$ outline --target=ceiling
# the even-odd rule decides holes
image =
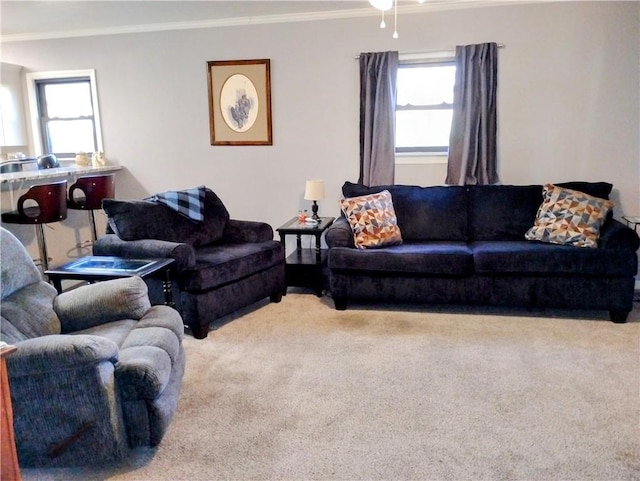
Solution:
[[[89,0],[77,1],[55,0],[36,1],[30,0],[0,0],[0,38],[1,42],[107,34],[251,24],[376,15],[376,11],[369,5],[368,0],[327,0],[323,1],[305,0],[282,1],[274,0],[201,0],[197,1],[187,0],[174,1],[168,0]],[[399,0],[398,5],[402,12],[410,11],[461,8],[477,6],[513,3],[517,0],[427,0],[420,6],[416,0]]]

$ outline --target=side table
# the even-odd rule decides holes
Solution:
[[[296,216],[277,229],[281,243],[285,244],[286,235],[296,235],[296,250],[286,258],[286,280],[287,286],[313,287],[318,297],[322,296],[324,283],[323,266],[326,265],[327,249],[321,249],[321,237],[325,230],[332,225],[335,219],[334,217],[321,217],[318,225],[309,225],[299,222]],[[315,248],[303,248],[301,239],[303,235],[315,237]]]
[[[21,481],[21,476],[16,449],[13,423],[13,414],[9,382],[5,357],[15,351],[17,347],[3,343],[0,346],[0,387],[1,409],[1,438],[0,479],[8,481]]]
[[[627,226],[632,228],[636,231],[639,224],[640,226],[640,216],[624,216],[622,217],[626,222]]]

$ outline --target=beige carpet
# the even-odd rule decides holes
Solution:
[[[159,448],[140,450],[125,466],[98,470],[24,470],[24,481],[39,480],[378,480],[640,480],[640,310],[633,311],[629,324],[611,324],[604,313],[486,309],[397,307],[356,305],[343,312],[333,310],[332,300],[301,292],[288,294],[280,304],[263,303],[228,319],[203,341],[186,337],[187,367],[178,413]]]

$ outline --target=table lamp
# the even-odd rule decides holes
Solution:
[[[304,199],[313,201],[312,210],[312,219],[313,219],[319,222],[320,218],[318,215],[318,208],[317,201],[324,200],[325,196],[324,189],[324,180],[307,180],[305,188]]]

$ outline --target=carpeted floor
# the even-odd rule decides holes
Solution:
[[[602,313],[437,307],[353,305],[348,311],[335,311],[331,300],[302,292],[288,294],[280,304],[262,303],[227,319],[203,341],[186,336],[187,368],[177,415],[159,448],[140,450],[122,466],[99,469],[23,470],[24,480],[345,480],[640,480],[640,308],[633,311],[628,324],[615,325]]]

